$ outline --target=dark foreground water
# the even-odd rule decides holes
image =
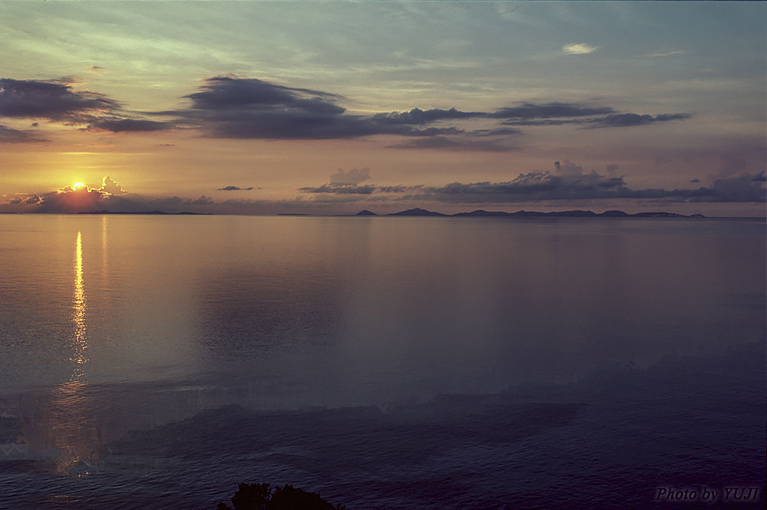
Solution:
[[[210,509],[232,497],[238,482],[290,483],[353,509],[765,508],[765,231],[763,222],[703,220],[507,220],[455,218],[368,218],[75,216],[0,216],[0,509]]]

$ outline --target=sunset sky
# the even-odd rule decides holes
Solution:
[[[630,212],[658,210],[715,216],[764,216],[767,90],[767,4],[761,2],[100,2],[2,1],[0,9],[0,212],[138,211],[151,210],[246,214],[349,214],[365,208],[381,214],[417,207],[448,213],[478,209],[505,210],[621,209]]]

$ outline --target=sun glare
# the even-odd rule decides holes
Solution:
[[[78,190],[85,187],[85,185],[84,184],[80,182],[77,182],[72,186],[74,190]]]

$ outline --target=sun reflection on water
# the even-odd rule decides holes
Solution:
[[[87,335],[86,320],[87,302],[85,290],[82,233],[78,231],[75,250],[74,273],[74,285],[72,303],[72,321],[74,328],[72,339],[72,352],[69,360],[74,364],[69,381],[64,382],[55,387],[51,395],[53,413],[49,430],[52,448],[48,449],[48,455],[55,464],[56,470],[59,474],[80,476],[87,474],[90,464],[94,460],[98,435],[89,422],[87,410],[88,402],[85,364],[89,361],[86,355],[87,345]]]
[[[86,338],[86,313],[87,305],[84,285],[83,270],[82,241],[82,233],[78,232],[76,245],[75,258],[75,272],[73,306],[73,322],[75,326],[74,341],[74,351],[71,359],[76,365],[71,378],[72,381],[81,379],[85,376],[84,365],[88,360],[85,353],[87,347]]]

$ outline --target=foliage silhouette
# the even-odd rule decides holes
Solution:
[[[305,491],[287,484],[283,487],[277,486],[273,493],[269,483],[258,484],[240,483],[237,491],[231,500],[235,510],[346,510],[345,506],[339,504],[335,506],[325,500],[318,494]],[[222,501],[218,505],[216,510],[233,510]]]

